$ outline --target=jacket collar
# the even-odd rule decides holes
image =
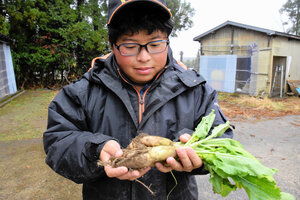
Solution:
[[[173,59],[172,52],[171,50],[168,54],[168,64],[166,68],[162,74],[153,82],[149,92],[152,91],[151,94],[147,100],[147,105],[145,108],[144,116],[140,124],[139,123],[134,110],[130,101],[126,87],[124,84],[125,83],[120,76],[118,72],[118,68],[113,53],[107,59],[103,60],[96,60],[95,65],[91,70],[84,75],[84,78],[89,80],[89,81],[97,84],[104,85],[117,95],[123,103],[127,109],[137,128],[142,127],[145,121],[157,110],[171,99],[179,95],[183,92],[190,88],[194,87],[201,84],[205,82],[204,78],[192,70],[185,70],[180,66],[177,63],[175,59]],[[160,88],[155,86],[160,85]]]

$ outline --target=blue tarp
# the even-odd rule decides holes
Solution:
[[[199,68],[200,73],[207,81],[212,87],[218,91],[234,93],[235,91],[236,70],[237,60],[237,56],[235,55],[219,55],[217,56],[201,56],[200,59],[200,70]]]

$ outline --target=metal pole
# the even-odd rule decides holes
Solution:
[[[183,56],[184,52],[182,51],[180,51],[180,61],[183,62]]]
[[[281,77],[280,92],[280,98],[282,98],[283,94],[283,88],[284,82],[283,84],[284,78],[284,65],[282,65],[281,68]]]

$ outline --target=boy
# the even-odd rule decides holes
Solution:
[[[192,149],[176,149],[180,162],[171,157],[166,160],[169,168],[157,162],[154,168],[149,167],[139,171],[135,170],[130,170],[125,167],[112,168],[108,166],[102,167],[97,166],[97,160],[106,161],[112,156],[122,156],[122,151],[139,132],[166,137],[172,140],[179,139],[186,143],[190,136],[183,133],[192,133],[198,123],[214,108],[216,115],[215,126],[226,121],[217,103],[216,92],[207,85],[202,77],[195,72],[179,66],[172,56],[168,38],[173,28],[173,21],[164,0],[110,0],[109,4],[108,19],[109,41],[113,52],[105,58],[97,58],[93,60],[91,70],[85,74],[81,80],[62,89],[49,106],[48,126],[44,136],[44,147],[47,155],[46,162],[53,170],[77,183],[83,183],[83,199],[145,199],[165,200],[168,194],[176,183],[170,173],[172,169],[178,183],[168,198],[178,200],[183,199],[192,200],[198,198],[196,181],[193,175],[206,173],[201,160]],[[145,187],[135,180],[137,179],[147,185],[151,185],[151,190],[155,191],[155,196],[151,195]],[[224,136],[231,137],[232,133],[230,129]]]

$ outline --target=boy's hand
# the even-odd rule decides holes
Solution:
[[[168,167],[167,167],[160,163],[156,163],[155,165],[159,171],[164,172],[170,172],[170,170],[172,170],[190,172],[194,169],[198,168],[202,166],[202,161],[192,148],[188,147],[189,148],[178,148],[177,147],[176,152],[180,160],[180,162],[179,162],[172,157],[167,158],[166,163],[170,166]],[[185,143],[189,140],[191,136],[188,134],[184,134],[180,136],[180,141],[184,143]]]
[[[144,174],[150,170],[150,167],[146,168],[142,170],[135,170],[129,171],[128,168],[124,167],[120,167],[114,168],[110,166],[105,166],[104,169],[108,177],[113,178],[117,178],[121,180],[134,180],[144,175]],[[110,157],[121,157],[123,153],[121,149],[119,144],[115,141],[113,140],[109,140],[104,146],[100,154],[100,161],[105,162],[109,161]]]

